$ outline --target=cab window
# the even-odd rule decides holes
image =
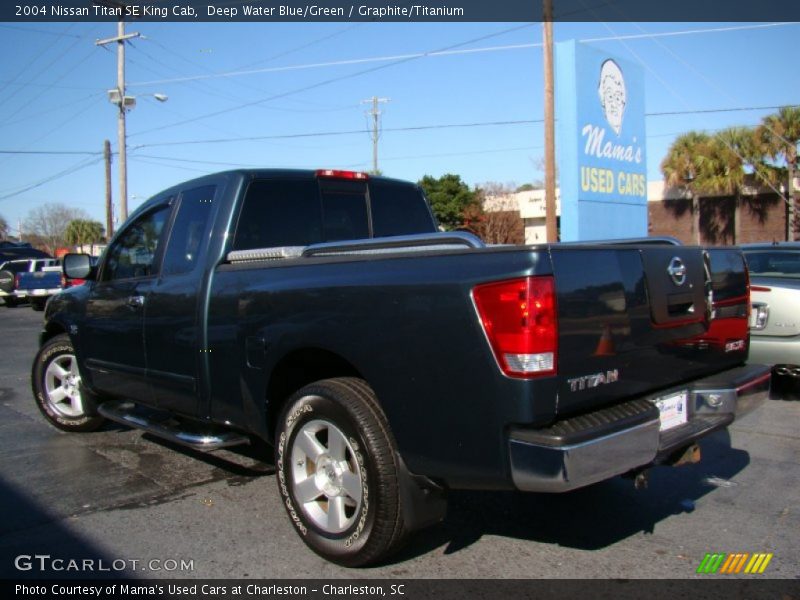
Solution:
[[[102,281],[107,281],[136,278],[148,277],[156,274],[156,265],[155,261],[159,243],[164,226],[170,214],[170,206],[162,206],[140,216],[136,220],[129,224],[122,234],[108,250],[107,256],[102,275]]]

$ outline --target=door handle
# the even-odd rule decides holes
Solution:
[[[140,295],[134,295],[136,296],[131,296],[127,298],[127,302],[126,303],[128,307],[135,308],[139,308],[143,306],[145,301],[144,296]]]

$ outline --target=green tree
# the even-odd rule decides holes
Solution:
[[[796,200],[794,186],[794,182],[797,166],[797,149],[800,142],[800,107],[794,106],[781,107],[777,113],[766,116],[758,129],[758,138],[762,142],[764,152],[774,161],[785,164],[786,197],[785,199],[788,205],[788,223],[787,240],[795,240],[799,229],[797,219]]]
[[[451,174],[446,174],[438,178],[426,175],[418,182],[429,201],[432,209],[440,224],[447,230],[452,230],[462,227],[465,221],[465,212],[479,203],[476,192],[472,191],[467,184],[462,181],[459,175]]]
[[[741,243],[741,215],[742,191],[747,179],[747,173],[759,171],[763,162],[754,129],[740,127],[732,127],[720,131],[711,138],[705,149],[706,153],[701,158],[701,168],[697,178],[697,186],[702,192],[714,194],[726,194],[735,196],[734,221],[734,243]]]
[[[710,139],[708,135],[699,132],[691,131],[679,136],[674,140],[660,166],[667,186],[676,188],[691,196],[692,202],[692,227],[694,243],[700,244],[699,215],[699,195],[701,191],[702,173],[704,158],[709,152]]]
[[[101,223],[96,221],[84,219],[72,219],[67,226],[64,235],[65,240],[68,244],[75,245],[93,244],[104,240],[104,229]]]

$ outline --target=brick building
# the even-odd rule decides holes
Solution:
[[[778,194],[771,190],[753,190],[741,196],[738,229],[736,222],[736,198],[732,196],[699,197],[699,243],[705,245],[729,245],[742,243],[786,240],[788,211],[786,204]],[[663,180],[648,184],[648,231],[651,236],[672,236],[688,244],[694,243],[692,200],[672,189],[665,188]]]
[[[786,204],[778,194],[771,190],[746,190],[741,199],[740,220],[737,228],[735,216],[736,198],[728,196],[700,197],[699,202],[699,221],[700,243],[706,245],[729,245],[740,243],[786,240],[788,213]],[[692,200],[674,189],[667,188],[662,181],[648,182],[648,235],[653,236],[672,236],[687,244],[694,243]],[[531,190],[500,197],[488,197],[483,205],[486,212],[515,210],[524,228],[524,243],[529,244],[543,243],[546,239],[545,230],[544,190]],[[557,190],[557,214],[560,214],[559,192]]]

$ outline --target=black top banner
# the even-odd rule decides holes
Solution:
[[[178,22],[403,22],[538,22],[543,20],[543,0],[254,0],[249,2],[196,0],[18,0],[14,2],[3,2],[0,8],[0,22],[41,22],[112,21],[122,19],[127,21]],[[635,21],[680,22],[747,22],[800,21],[800,3],[795,0],[597,0],[552,0],[554,21],[613,22]]]

